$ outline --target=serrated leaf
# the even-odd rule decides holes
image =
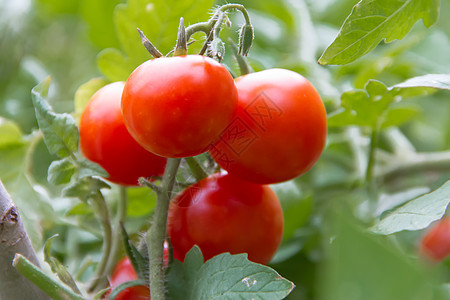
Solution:
[[[47,180],[51,183],[57,185],[67,183],[69,182],[76,170],[76,169],[72,162],[67,158],[63,158],[63,159],[57,161],[53,161],[49,167],[48,172]]]
[[[53,112],[50,106],[44,98],[47,93],[50,80],[50,78],[48,78],[32,89],[32,99],[39,127],[43,134],[45,145],[46,143],[48,149],[51,154],[55,154],[62,158],[67,157],[78,150],[78,145],[79,135],[77,126],[72,116],[68,114],[57,114]]]
[[[346,92],[341,95],[341,105],[343,109],[338,110],[330,114],[328,120],[328,126],[332,127],[336,127],[352,125],[365,126],[373,128],[379,125],[382,129],[392,126],[398,126],[412,119],[420,113],[420,108],[416,105],[400,103],[403,99],[430,94],[438,90],[448,90],[450,87],[450,75],[446,74],[431,74],[431,75],[415,77],[393,86],[387,87],[381,82],[373,80],[368,81],[363,90],[354,90]]]
[[[105,178],[109,178],[109,174],[98,164],[90,161],[82,157],[77,157],[77,161],[79,165],[78,176],[79,178],[95,176],[100,176]]]
[[[109,83],[108,81],[102,78],[92,78],[87,82],[78,87],[77,92],[76,90],[74,98],[75,114],[80,115],[86,105],[97,90]]]
[[[383,40],[389,42],[404,38],[418,20],[422,19],[426,27],[429,27],[435,23],[437,19],[440,5],[439,0],[363,0],[354,6],[351,13],[347,18],[342,26],[338,35],[331,45],[327,48],[320,58],[318,63],[325,64],[347,64],[366,54],[376,47]]]
[[[74,197],[78,198],[83,201],[87,201],[94,196],[100,189],[107,188],[109,189],[111,187],[107,183],[99,178],[88,177],[84,177],[76,181],[65,187],[62,191],[62,195],[66,197]]]
[[[331,238],[324,242],[327,259],[323,260],[322,265],[319,288],[321,300],[346,300],[353,299],[376,300],[417,300],[430,299],[435,278],[432,273],[426,271],[420,263],[409,258],[391,243],[386,237],[374,235],[358,227],[352,222],[350,216],[342,214],[332,223],[328,223],[333,234]]]
[[[251,262],[247,258],[246,254],[231,255],[227,253],[216,256],[202,264],[203,259],[198,248],[194,247],[187,255],[183,264],[177,261],[173,265],[169,273],[169,295],[174,299],[274,299],[282,299],[288,295],[294,287],[293,283],[283,278],[274,270],[266,266]]]
[[[371,228],[372,231],[379,234],[389,235],[404,230],[420,230],[426,228],[433,222],[441,218],[444,214],[450,202],[450,181],[448,181],[438,189],[425,195],[412,200],[391,212]]]

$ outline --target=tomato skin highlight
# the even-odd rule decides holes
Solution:
[[[122,98],[122,109],[126,126],[133,137],[146,149],[158,155],[166,157],[183,157],[192,156],[205,152],[210,144],[216,141],[231,120],[236,109],[237,101],[237,92],[233,79],[227,70],[219,63],[207,57],[195,55],[172,57],[163,57],[147,61],[136,68],[127,80]]]
[[[83,155],[88,159],[101,165],[110,175],[107,179],[112,182],[123,185],[138,185],[138,177],[162,176],[165,169],[166,159],[156,155],[146,150],[135,141],[126,129],[121,112],[121,97],[124,85],[124,82],[116,82],[104,86],[93,95],[83,111],[80,120],[79,128],[80,136],[80,148]]]
[[[278,198],[269,186],[250,183],[229,175],[215,174],[204,179],[189,187],[175,198],[170,204],[168,222],[168,234],[171,240],[174,252],[174,258],[183,261],[186,254],[195,244],[199,246],[206,261],[219,253],[229,252],[233,254],[248,253],[249,260],[266,265],[271,259],[280,245],[283,233],[283,214]]]
[[[110,281],[111,287],[114,288],[125,282],[138,279],[138,277],[132,266],[131,262],[128,257],[125,256],[118,262],[111,276]],[[150,289],[146,286],[133,286],[125,289],[116,296],[115,300],[146,300],[150,299]]]
[[[325,146],[327,133],[327,118],[324,105],[318,93],[309,81],[299,74],[292,71],[281,69],[270,69],[263,71],[242,76],[235,80],[238,91],[238,106],[236,117],[209,151],[217,163],[229,173],[248,181],[263,184],[277,183],[289,180],[305,173],[312,168],[319,158]]]
[[[436,262],[444,260],[448,256],[450,255],[450,217],[445,217],[434,224],[426,233],[421,241],[420,248],[420,252],[426,257]]]

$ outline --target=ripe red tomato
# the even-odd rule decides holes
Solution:
[[[79,126],[80,138],[80,147],[83,154],[88,159],[101,165],[110,175],[107,179],[112,182],[124,185],[138,185],[138,177],[162,176],[165,168],[166,159],[156,155],[146,150],[135,141],[128,132],[123,121],[120,107],[122,91],[124,86],[124,82],[117,82],[105,86],[96,92],[92,97],[84,109],[82,113]]]
[[[221,175],[217,174],[206,178],[189,187],[175,198],[170,204],[168,222],[168,234],[171,240],[174,252],[174,258],[183,261],[186,254],[195,244],[199,246],[206,261],[219,253],[229,252],[233,254],[242,253],[248,253],[248,258],[254,262],[267,264],[273,256],[281,243],[283,231],[283,214],[278,198],[269,186],[250,183],[229,175]]]
[[[138,278],[128,257],[124,256],[117,264],[111,276],[110,281],[111,287],[114,288],[125,282],[138,279]],[[150,299],[150,291],[148,286],[133,286],[125,289],[116,296],[115,300],[146,300]]]
[[[430,230],[426,233],[421,242],[420,249],[421,253],[425,256],[435,261],[439,261],[443,260],[450,255],[450,217],[445,217],[432,226]]]
[[[125,85],[122,101],[122,110],[126,126],[133,137],[146,149],[156,154],[166,157],[182,157],[193,156],[206,151],[208,146],[219,138],[220,133],[226,128],[232,117],[237,105],[237,91],[233,80],[226,68],[212,59],[197,55],[186,55],[188,56],[166,57],[154,59],[141,64],[130,76]]]
[[[325,108],[318,93],[309,81],[302,76],[292,71],[281,69],[271,69],[242,76],[235,80],[238,91],[238,104],[237,115],[223,133],[220,140],[211,147],[210,153],[219,165],[233,175],[252,182],[264,184],[282,182],[298,176],[310,170],[319,158],[325,145],[327,132],[327,120]]]

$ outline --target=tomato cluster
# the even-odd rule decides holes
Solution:
[[[173,246],[174,257],[183,261],[186,254],[194,245],[198,245],[206,260],[223,252],[238,253],[247,253],[250,260],[265,264],[269,262],[279,247],[283,233],[283,213],[278,198],[267,184],[285,181],[296,177],[308,171],[317,161],[325,145],[327,129],[325,108],[316,90],[305,78],[294,72],[281,69],[272,69],[242,76],[234,80],[225,67],[212,59],[197,55],[157,58],[141,64],[130,76],[126,83],[115,83],[104,87],[94,95],[82,114],[80,122],[81,150],[87,158],[100,164],[110,175],[109,180],[121,184],[134,185],[140,176],[148,177],[162,175],[166,158],[177,158],[197,155],[208,151],[213,158],[226,172],[211,175],[185,189],[170,204],[167,232]],[[137,291],[148,293],[145,287],[133,287]],[[116,284],[120,276],[113,274],[112,285]],[[125,277],[136,278],[130,270]]]

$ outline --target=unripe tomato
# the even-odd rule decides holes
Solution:
[[[431,227],[431,229],[427,231],[425,235],[421,241],[420,248],[421,253],[425,256],[429,258],[434,261],[439,261],[443,260],[450,255],[450,217],[445,217],[439,221]]]
[[[103,87],[94,94],[84,109],[81,116],[79,126],[81,151],[86,158],[101,165],[109,174],[108,180],[112,182],[124,185],[138,185],[138,177],[162,176],[165,167],[166,159],[156,155],[146,150],[135,141],[128,132],[123,121],[120,107],[122,91],[124,86],[124,82],[116,82]]]
[[[111,287],[114,289],[122,283],[138,279],[137,275],[128,257],[125,256],[118,262],[111,276],[110,281]],[[116,296],[115,300],[146,300],[150,299],[150,291],[148,286],[134,286],[125,289]]]
[[[252,182],[264,184],[282,182],[298,176],[310,170],[319,158],[325,146],[327,131],[327,119],[324,105],[319,95],[311,83],[302,76],[292,71],[281,69],[271,69],[242,76],[235,80],[238,91],[238,104],[237,115],[221,136],[220,140],[211,147],[210,153],[219,165],[233,175]]]
[[[173,246],[174,258],[183,261],[186,254],[194,245],[198,245],[206,261],[219,253],[229,252],[233,254],[248,253],[248,258],[255,262],[265,264],[269,262],[280,245],[283,232],[283,213],[277,197],[269,186],[250,183],[229,175],[221,175],[217,174],[206,178],[189,187],[175,198],[170,204],[168,222],[168,234]]]
[[[154,59],[141,64],[130,76],[126,83],[122,99],[122,110],[126,126],[133,137],[146,149],[158,155],[166,157],[183,157],[192,156],[205,152],[210,144],[216,141],[231,120],[237,106],[237,92],[233,79],[226,69],[219,63],[207,57],[196,55],[186,55],[188,56],[165,57]]]

